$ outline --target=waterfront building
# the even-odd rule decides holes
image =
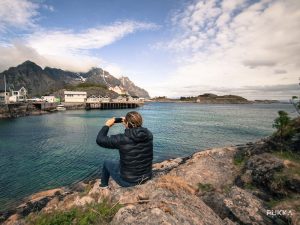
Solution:
[[[100,97],[95,97],[97,96],[93,95],[87,98],[87,102],[100,102]]]
[[[74,103],[82,103],[86,102],[87,96],[87,92],[71,91],[64,91],[65,101],[65,102]]]
[[[132,102],[136,102],[140,101],[140,100],[138,96],[130,96],[126,99],[128,99],[128,101]]]
[[[100,101],[106,103],[104,102],[109,102],[112,100],[107,96],[102,97],[101,95],[100,100]]]
[[[22,102],[26,101],[27,95],[27,90],[23,87],[21,87],[18,91],[12,90],[11,91],[9,98],[9,102],[14,103],[18,102]]]
[[[127,97],[125,96],[118,96],[117,98],[112,101],[117,102],[126,102],[127,101]]]
[[[33,98],[27,99],[27,101],[32,102],[43,102],[43,99],[42,98],[34,97]]]
[[[97,102],[102,102],[104,103],[111,102],[111,98],[110,98],[107,96],[101,96],[95,97],[97,96],[93,95],[89,97],[88,97],[86,102],[90,103]]]
[[[57,98],[54,96],[43,96],[40,98],[44,101],[51,103],[57,102]]]

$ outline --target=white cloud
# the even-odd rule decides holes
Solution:
[[[104,26],[98,26],[83,30],[67,30],[62,28],[54,29],[41,27],[38,23],[43,10],[54,12],[54,7],[41,1],[19,0],[0,0],[0,33],[4,34],[0,38],[0,71],[4,70],[11,66],[15,66],[20,63],[26,60],[32,60],[42,66],[49,66],[76,71],[85,71],[94,66],[99,66],[107,65],[116,73],[120,74],[120,70],[117,65],[106,62],[100,57],[95,55],[94,51],[108,45],[112,44],[130,34],[143,30],[150,30],[159,28],[156,24],[150,23],[146,23],[135,21],[123,21],[117,22]]]
[[[196,0],[172,18],[173,25],[181,30],[171,41],[162,44],[168,49],[177,53],[179,65],[173,77],[165,83],[165,94],[171,93],[176,97],[189,92],[182,86],[197,86],[199,94],[202,92],[201,88],[206,87],[211,90],[218,89],[225,87],[234,89],[247,86],[259,86],[297,83],[300,66],[300,0],[263,0],[256,2],[252,2],[244,0],[230,0],[221,2],[217,0]],[[282,73],[277,71],[287,71]]]
[[[0,3],[0,32],[4,32],[6,31],[11,27],[25,29],[30,28],[35,26],[35,18],[38,14],[38,11],[39,5],[28,0],[1,0]]]
[[[158,27],[154,24],[150,23],[145,23],[133,21],[126,21],[124,22],[118,22],[111,25],[105,26],[101,26],[84,30],[79,32],[72,30],[41,30],[37,31],[28,37],[27,41],[28,45],[37,50],[40,54],[57,55],[64,53],[73,53],[75,54],[84,50],[97,49],[109,45],[118,40],[129,34],[133,33],[137,31],[142,30],[156,29]]]
[[[43,67],[47,66],[69,70],[76,71],[85,71],[92,67],[96,65],[102,65],[103,60],[99,58],[86,55],[61,55],[60,57],[52,56],[44,56],[40,54],[33,48],[26,45],[22,42],[12,42],[14,43],[4,46],[0,45],[0,72],[1,72],[9,67],[18,65],[18,64],[22,63],[27,60],[30,60],[34,62]]]
[[[32,34],[28,34],[24,38],[20,39],[16,42],[10,43],[0,43],[0,51],[7,54],[0,54],[0,70],[6,69],[10,66],[14,66],[26,60],[31,60],[36,62],[42,66],[48,66],[60,68],[73,71],[86,71],[94,66],[106,66],[111,69],[117,75],[121,73],[117,65],[106,62],[99,57],[94,55],[91,50],[99,49],[103,47],[111,44],[125,37],[125,36],[141,30],[157,29],[157,25],[150,23],[145,23],[134,21],[126,21],[122,22],[118,22],[110,25],[92,28],[77,32],[73,30],[69,30],[65,31],[61,30],[44,30],[40,28],[36,29]]]

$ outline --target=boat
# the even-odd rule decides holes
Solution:
[[[57,105],[56,110],[59,111],[65,111],[66,109],[64,105],[60,104],[61,105]]]

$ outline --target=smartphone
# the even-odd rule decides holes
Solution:
[[[122,123],[123,122],[123,118],[115,118],[115,123]]]

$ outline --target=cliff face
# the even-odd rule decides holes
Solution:
[[[86,78],[87,78],[87,82],[88,82],[105,85],[106,86],[118,86],[121,84],[119,80],[110,74],[106,71],[104,71],[100,68],[93,68],[85,74],[81,74]]]
[[[146,98],[150,98],[149,93],[145,90],[137,86],[127,77],[122,77],[119,79],[122,87],[123,87],[127,90],[130,95],[134,96],[134,95],[139,97]]]
[[[44,69],[29,60],[15,67],[12,67],[0,74],[0,89],[3,89],[4,75],[6,76],[7,85],[14,89],[18,89],[23,86],[28,90],[29,96],[39,96],[47,94],[51,94],[61,89],[79,84],[84,82],[94,84],[99,84],[108,87],[122,86],[121,81],[106,71],[104,71],[100,68],[93,68],[89,71],[85,73],[76,73],[55,68],[45,67]],[[149,97],[147,91],[138,87],[126,77],[123,87],[132,95],[135,95],[141,97]],[[106,95],[114,97],[119,96],[104,88],[98,91],[81,88],[81,90],[91,92],[91,94],[100,94],[104,96]]]

